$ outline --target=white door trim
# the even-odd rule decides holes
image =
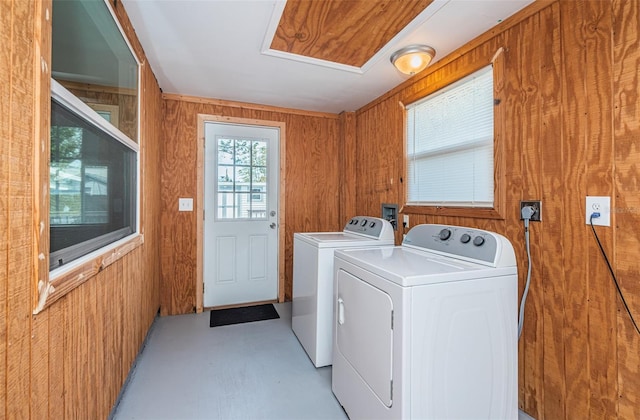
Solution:
[[[196,284],[196,313],[203,312],[203,286],[204,272],[203,255],[204,245],[204,161],[205,129],[205,123],[210,122],[260,126],[279,129],[280,133],[279,148],[279,164],[278,225],[278,302],[284,302],[285,293],[284,286],[285,264],[285,234],[286,230],[285,217],[285,167],[285,153],[286,135],[284,122],[230,117],[216,115],[198,114],[197,135],[197,190],[195,202],[197,239]]]

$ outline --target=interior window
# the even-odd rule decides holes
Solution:
[[[414,205],[465,207],[485,207],[490,208],[494,206],[493,155],[494,141],[494,120],[493,67],[490,65],[408,106],[406,115],[407,137],[407,205]]]
[[[110,244],[137,232],[138,172],[138,63],[106,2],[102,0],[90,1],[53,0],[51,133],[49,182],[50,192],[50,270],[56,269]]]

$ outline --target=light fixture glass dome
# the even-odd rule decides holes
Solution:
[[[390,58],[391,63],[401,72],[409,75],[413,75],[425,69],[429,64],[435,55],[435,49],[425,45],[410,45],[399,50],[392,54]]]

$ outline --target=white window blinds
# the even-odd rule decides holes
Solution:
[[[409,205],[434,205],[464,207],[493,207],[493,137],[494,133],[493,120],[494,99],[493,94],[493,67],[488,66],[425,98],[407,107],[407,151],[408,187],[407,196]]]

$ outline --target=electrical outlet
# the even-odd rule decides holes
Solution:
[[[611,211],[610,204],[610,196],[587,196],[586,198],[585,221],[587,225],[591,224],[591,215],[594,213],[600,213],[600,216],[592,219],[593,225],[606,226],[610,226],[610,215]]]
[[[528,201],[521,201],[520,204],[520,212],[524,207],[528,206],[532,207],[534,209],[534,213],[532,215],[530,219],[530,221],[541,221],[542,217],[542,205],[540,200],[532,200]],[[519,219],[523,220],[522,215]]]
[[[409,228],[409,215],[403,215],[403,227],[405,228]]]

